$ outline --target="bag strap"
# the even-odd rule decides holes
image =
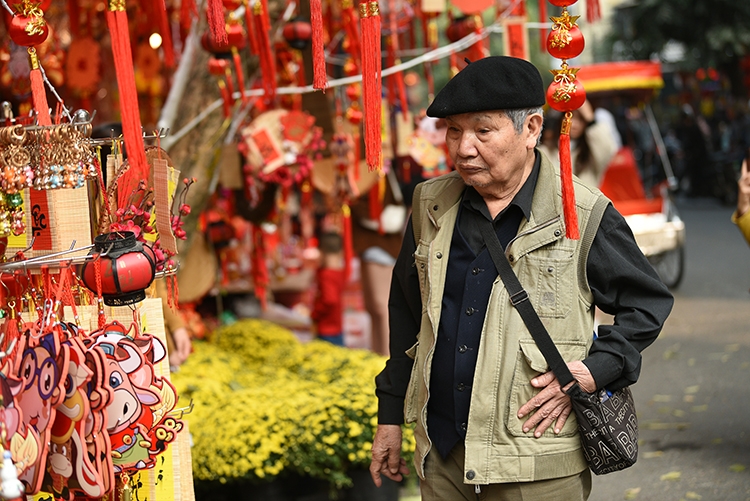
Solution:
[[[532,305],[528,294],[523,288],[507,259],[493,227],[489,224],[480,224],[480,229],[489,253],[510,296],[511,304],[517,309],[533,338],[562,387],[575,380]]]

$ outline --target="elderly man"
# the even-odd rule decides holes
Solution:
[[[417,423],[415,464],[423,500],[502,500],[567,501],[588,499],[592,481],[582,450],[570,400],[547,365],[501,281],[482,237],[481,224],[493,229],[535,309],[582,389],[589,392],[602,388],[613,390],[635,383],[642,367],[640,352],[656,339],[673,305],[673,297],[638,248],[626,222],[599,191],[574,180],[580,240],[567,239],[561,199],[560,174],[536,148],[542,130],[545,93],[539,71],[527,61],[508,57],[490,57],[470,63],[440,91],[426,113],[447,120],[446,142],[456,171],[420,184],[414,194],[414,209],[393,274],[390,295],[390,357],[383,372],[376,378],[379,422],[372,450],[371,475],[378,486],[382,475],[398,481],[410,470],[400,456],[402,423]],[[614,316],[614,325],[600,325],[594,337],[594,307]]]

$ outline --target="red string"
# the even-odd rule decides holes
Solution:
[[[250,52],[254,55],[259,55],[259,45],[255,31],[255,25],[253,9],[248,5],[245,10],[246,23],[247,35]]]
[[[162,48],[164,52],[164,63],[167,68],[173,68],[175,65],[175,58],[171,34],[171,29],[167,10],[163,0],[160,2],[153,4],[153,13],[157,18],[160,34],[162,38]]]
[[[268,4],[267,0],[260,0],[255,6],[261,10],[253,13],[254,17],[258,44],[263,86],[265,94],[265,103],[270,104],[274,102],[276,97],[276,67],[270,41],[270,21],[268,11]]]
[[[346,204],[342,205],[343,221],[344,261],[344,271],[346,279],[350,277],[352,261],[354,256],[351,215],[350,207]]]
[[[546,7],[547,0],[539,0],[539,23],[547,23],[547,5]],[[540,30],[540,52],[546,52],[547,41],[547,30],[543,26]]]
[[[98,329],[103,329],[106,324],[106,318],[104,314],[104,307],[102,295],[102,290],[101,257],[96,257],[94,265],[95,269],[96,295],[97,299],[98,319]]]
[[[237,78],[239,91],[241,95],[240,97],[243,104],[247,103],[249,97],[245,93],[245,84],[244,73],[239,53],[236,47],[232,47],[232,52],[234,65]]]

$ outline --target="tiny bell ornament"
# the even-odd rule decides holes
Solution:
[[[586,98],[585,90],[576,77],[579,68],[568,67],[567,60],[576,57],[582,53],[585,45],[583,36],[576,23],[579,16],[570,16],[567,7],[574,4],[577,0],[550,0],[551,4],[562,8],[562,15],[550,18],[554,24],[547,38],[547,49],[550,55],[562,60],[561,68],[550,70],[554,77],[547,91],[547,102],[551,108],[564,114],[559,141],[560,166],[562,190],[562,197],[567,238],[579,239],[579,230],[575,205],[575,197],[572,179],[572,166],[570,144],[570,130],[573,111],[582,106]]]

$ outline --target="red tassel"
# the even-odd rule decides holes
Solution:
[[[245,86],[244,73],[239,53],[236,47],[232,47],[232,52],[235,70],[237,75],[237,79],[241,100],[243,104],[247,102],[248,98],[245,93]]]
[[[107,20],[110,33],[118,87],[120,95],[120,109],[123,132],[128,158],[129,167],[118,182],[118,207],[124,207],[132,191],[138,184],[141,179],[148,179],[149,168],[146,160],[137,94],[134,73],[127,16],[123,1],[116,6],[112,4],[117,10],[107,10]]]
[[[197,15],[198,11],[194,0],[182,0],[180,7],[179,21],[180,21],[181,32],[188,33],[190,30],[192,22],[192,18]]]
[[[381,144],[381,110],[382,104],[381,100],[382,92],[381,69],[381,20],[377,1],[360,3],[361,24],[363,37],[362,44],[362,75],[365,127],[365,147],[366,161],[370,170],[374,170],[380,168]]]
[[[342,14],[344,27],[346,32],[348,43],[348,53],[352,56],[352,60],[359,71],[359,59],[361,51],[360,46],[361,46],[359,33],[357,26],[356,14],[351,1],[343,10]]]
[[[263,311],[267,311],[267,286],[269,282],[267,265],[266,260],[265,244],[262,229],[256,225],[252,225],[253,244],[252,267],[252,272],[254,280],[254,288],[256,297],[259,301]]]
[[[162,48],[164,52],[164,63],[167,68],[174,68],[175,64],[175,58],[171,34],[171,29],[167,11],[163,1],[158,4],[153,6],[154,13],[157,17],[160,34],[162,38]]]
[[[322,0],[310,0],[310,9],[312,33],[313,83],[313,88],[319,90],[325,91],[328,85],[326,70],[326,66],[324,44],[324,32],[322,10]]]
[[[222,98],[223,114],[226,119],[231,115],[231,110],[232,100],[231,93],[228,89],[224,81],[219,80],[218,84]]]
[[[34,107],[37,113],[37,120],[39,125],[46,126],[52,125],[49,110],[49,106],[47,100],[43,77],[37,61],[36,68],[32,69],[30,73],[31,88]],[[36,55],[34,51],[34,56],[32,56],[32,60],[36,60]],[[33,48],[28,51],[31,55]]]
[[[215,41],[220,45],[226,44],[228,40],[225,25],[225,21],[222,0],[208,0],[207,11],[207,16],[209,27]]]
[[[351,216],[349,205],[345,204],[342,206],[343,224],[343,233],[344,255],[344,271],[347,281],[351,272],[351,265],[354,255]]]
[[[379,221],[382,210],[381,204],[380,193],[380,182],[376,183],[370,188],[368,196],[368,202],[369,218],[375,221]]]
[[[263,86],[265,93],[265,103],[269,104],[276,100],[276,67],[269,36],[270,30],[270,23],[267,5],[267,0],[257,1],[254,8],[257,10],[253,13],[255,24]]]
[[[587,12],[587,22],[591,23],[595,22],[601,18],[601,14],[599,0],[587,0],[586,8]]]
[[[245,11],[245,15],[246,27],[248,42],[251,54],[255,55],[259,55],[259,46],[257,38],[257,35],[254,30],[255,30],[254,9],[247,5]]]
[[[562,191],[562,199],[566,230],[566,237],[575,240],[579,238],[579,230],[577,218],[575,196],[572,178],[572,168],[570,144],[570,121],[573,113],[567,112],[564,120],[559,141],[560,168]]]
[[[547,23],[547,10],[546,6],[547,0],[539,0],[539,23]],[[540,28],[540,50],[542,53],[546,52],[547,38],[547,32],[546,28]]]

